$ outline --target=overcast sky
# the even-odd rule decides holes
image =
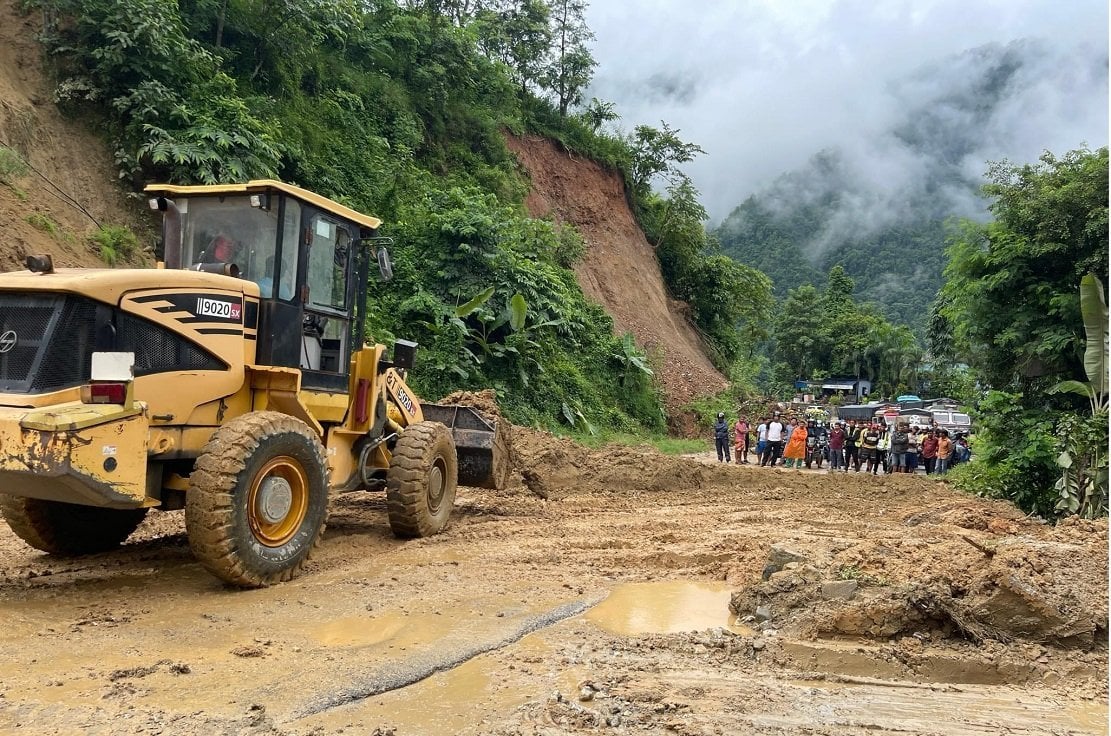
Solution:
[[[599,65],[589,94],[615,103],[625,132],[640,123],[658,126],[662,119],[681,131],[680,138],[701,145],[707,154],[687,166],[714,222],[783,172],[800,167],[816,152],[829,146],[854,151],[862,159],[882,156],[870,142],[906,109],[906,86],[891,83],[975,47],[1033,38],[1050,51],[1032,66],[1014,100],[993,120],[983,148],[968,157],[965,166],[982,175],[987,160],[1032,161],[1045,149],[1059,154],[1085,143],[1094,148],[1108,142],[1107,48],[1108,22],[1106,0],[745,0],[706,2],[683,0],[590,0],[586,20],[597,37],[592,49]],[[892,163],[875,161],[878,171]]]

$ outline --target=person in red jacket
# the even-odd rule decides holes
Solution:
[[[744,416],[738,418],[734,425],[735,445],[735,457],[737,463],[747,464],[749,424]]]
[[[830,433],[829,438],[830,462],[831,472],[843,468],[846,473],[848,472],[848,467],[845,461],[844,452],[845,441],[847,436],[844,422],[838,421]]]
[[[927,475],[932,474],[935,468],[937,456],[938,444],[937,431],[929,431],[921,442],[919,450]]]

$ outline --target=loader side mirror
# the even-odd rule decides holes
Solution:
[[[418,344],[414,342],[399,339],[395,341],[393,353],[393,366],[400,369],[410,369],[414,366],[415,360],[415,356]]]
[[[380,281],[385,282],[392,280],[393,276],[392,262],[388,251],[385,246],[380,246],[377,250],[377,259],[380,275]]]

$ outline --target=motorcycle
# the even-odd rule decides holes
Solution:
[[[807,441],[806,468],[811,469],[813,463],[817,463],[817,469],[821,469],[823,461],[828,457],[828,438],[824,435],[819,437],[815,436],[808,436]]]

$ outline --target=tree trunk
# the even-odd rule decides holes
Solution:
[[[228,0],[223,0],[217,17],[217,24],[215,40],[215,45],[217,49],[222,48],[222,38],[225,22]]]

